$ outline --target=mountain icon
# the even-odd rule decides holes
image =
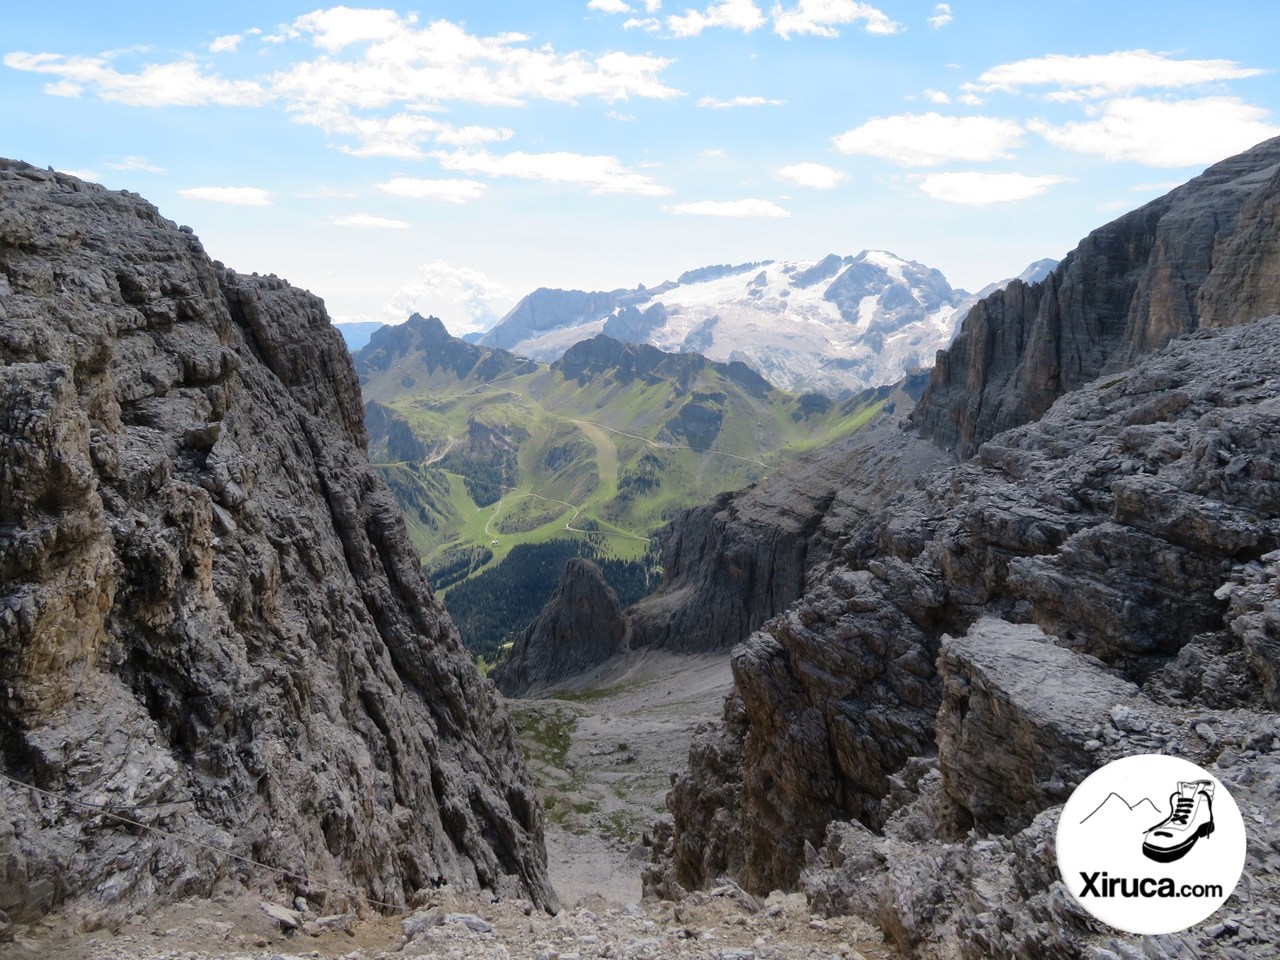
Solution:
[[[1141,820],[1152,824],[1161,818],[1161,811],[1150,798],[1143,798],[1131,804],[1118,793],[1111,792],[1098,807],[1081,820],[1081,824],[1091,822],[1095,825],[1102,823],[1126,822],[1130,820]]]

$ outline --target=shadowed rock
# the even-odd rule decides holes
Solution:
[[[360,390],[350,358],[319,299],[274,277],[241,276],[210,260],[189,229],[176,227],[142,199],[11,161],[0,161],[0,729],[0,771],[17,782],[0,782],[0,906],[11,919],[31,919],[70,899],[117,916],[167,900],[268,883],[332,909],[365,898],[402,906],[420,889],[444,883],[555,902],[545,871],[541,815],[508,715],[492,688],[482,681],[421,573],[395,500],[368,463]],[[129,832],[103,809],[166,831]],[[43,800],[24,784],[93,806]]]
[[[584,558],[573,558],[566,562],[556,591],[537,617],[516,641],[507,659],[497,666],[491,675],[500,690],[509,697],[521,696],[585,672],[627,648],[628,625],[616,594],[596,564]]]

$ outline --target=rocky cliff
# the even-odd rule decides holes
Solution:
[[[846,440],[833,444],[744,490],[723,494],[676,517],[662,532],[663,581],[655,593],[629,609],[633,647],[649,646],[685,652],[729,649],[803,594],[809,569],[825,560],[841,528],[881,506],[887,498],[922,474],[949,459],[932,444],[897,429],[898,420],[910,409],[924,382],[919,375],[880,393],[884,405],[877,419]]]
[[[5,160],[0,168],[0,667],[0,911],[27,919],[71,899],[118,914],[162,900],[210,893],[234,884],[267,883],[335,910],[354,898],[403,905],[418,889],[449,882],[554,903],[545,873],[541,816],[507,715],[493,688],[480,679],[420,571],[394,500],[367,463],[360,391],[350,360],[319,299],[271,277],[241,276],[209,260],[189,228],[177,228],[141,199]]]
[[[815,910],[872,916],[901,948],[923,957],[1266,956],[1280,938],[1280,834],[1269,812],[1280,784],[1276,681],[1280,626],[1280,318],[1253,319],[1251,311],[1273,309],[1278,140],[1215,167],[1179,191],[1094,234],[1043,285],[1015,285],[976,307],[950,354],[944,354],[911,423],[969,461],[925,474],[864,512],[847,512],[830,559],[809,574],[803,596],[733,651],[734,686],[721,722],[700,731],[667,801],[674,817],[658,829],[646,889],[670,895],[733,875],[754,891],[802,886]],[[1216,924],[1169,937],[1116,939],[1082,913],[1058,879],[1052,844],[1060,806],[1083,777],[1112,758],[1139,752],[1173,752],[1204,765],[1229,787],[1251,826],[1245,879]]]
[[[1280,242],[1276,239],[1277,206],[1280,202],[1280,141],[1279,137],[1218,164],[1181,187],[1091,233],[1040,284],[1013,283],[979,302],[967,315],[951,348],[939,352],[929,387],[912,416],[912,423],[939,443],[966,459],[998,432],[1040,417],[1058,397],[1104,374],[1122,370],[1140,356],[1198,328],[1235,324],[1280,310]]]
[[[1168,750],[1203,764],[1227,784],[1253,824],[1247,870],[1253,889],[1228,906],[1243,923],[1280,936],[1278,828],[1266,812],[1280,783],[1280,751],[1274,694],[1280,599],[1280,317],[1175,341],[1121,375],[1105,378],[1060,399],[1040,421],[995,436],[970,462],[937,473],[855,525],[802,599],[733,651],[734,688],[722,726],[701,732],[671,796],[675,832],[665,838],[667,870],[651,869],[650,887],[701,886],[728,869],[756,891],[805,883],[821,909],[870,911],[903,946],[925,956],[1081,956],[1081,944],[1098,933],[1057,882],[1051,842],[1058,807],[1087,772],[1122,754]],[[1213,940],[1201,930],[1170,941],[1184,950]]]
[[[556,591],[538,616],[516,640],[508,657],[495,668],[491,676],[502,693],[510,697],[522,696],[593,668],[626,649],[628,625],[617,596],[596,564],[584,558],[573,558],[566,562]]]

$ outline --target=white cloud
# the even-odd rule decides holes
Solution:
[[[666,26],[676,37],[689,37],[696,36],[709,27],[721,27],[740,30],[748,33],[764,25],[767,21],[761,10],[750,0],[722,0],[707,7],[705,12],[690,9],[683,15],[671,15],[666,18]]]
[[[699,98],[698,107],[717,109],[725,109],[743,106],[760,106],[764,105],[777,106],[785,105],[786,100],[770,99],[758,96],[738,96],[728,100],[722,100],[709,96]]]
[[[637,120],[637,116],[633,114],[623,113],[615,110],[611,110],[606,115],[607,118],[615,120],[619,122],[631,122]]]
[[[402,112],[386,117],[367,118],[357,116],[343,105],[295,110],[295,122],[316,126],[331,134],[351,137],[357,142],[356,146],[341,145],[343,152],[362,157],[378,156],[405,159],[424,159],[427,155],[425,145],[432,142],[452,146],[473,146],[510,139],[514,134],[510,129],[485,127],[473,125],[458,127],[422,113]]]
[[[81,169],[63,168],[59,168],[58,172],[73,176],[85,181],[97,182],[101,180],[101,174],[94,170],[85,168]]]
[[[736,218],[785,218],[790,216],[789,212],[770,201],[761,199],[744,199],[732,201],[714,201],[706,200],[677,204],[670,207],[671,212],[682,215],[697,215]]]
[[[873,119],[832,139],[836,148],[843,153],[870,155],[888,159],[902,166],[932,166],[952,161],[980,162],[1009,158],[1011,149],[1023,143],[1023,130],[1017,122],[993,117],[945,117],[931,111],[925,114],[906,114]]]
[[[933,198],[962,205],[979,206],[1023,200],[1040,195],[1056,184],[1067,182],[1067,178],[1055,175],[1033,176],[1015,173],[999,173],[968,171],[930,174],[919,177],[920,190]]]
[[[515,299],[508,290],[479,271],[464,267],[456,267],[438,259],[419,268],[419,278],[401,287],[386,305],[387,317],[398,322],[414,312],[440,317],[453,335],[489,329],[514,305]]]
[[[924,90],[924,97],[931,102],[937,104],[949,104],[951,100],[950,96],[945,92],[931,88]]]
[[[423,179],[407,177],[395,177],[388,181],[378,184],[378,189],[395,196],[412,199],[429,199],[455,204],[461,204],[480,198],[487,188],[486,184],[475,180],[457,179]]]
[[[432,153],[445,169],[466,173],[500,176],[589,187],[591,195],[610,194],[665,195],[672,191],[651,178],[625,166],[616,157],[603,155],[585,155],[567,152],[531,153],[520,151],[500,155],[481,150],[472,152],[459,150],[451,153]]]
[[[983,72],[974,86],[974,90],[1016,92],[1025,87],[1050,86],[1091,97],[1101,97],[1129,93],[1142,88],[1174,89],[1207,83],[1258,76],[1265,70],[1243,67],[1231,60],[1179,60],[1139,49],[1098,55],[1076,56],[1053,54],[997,66]]]
[[[809,34],[825,37],[839,37],[837,26],[861,22],[864,30],[870,34],[887,35],[897,33],[903,27],[891,19],[882,11],[871,5],[850,0],[799,0],[796,7],[789,10],[776,3],[771,12],[774,19],[774,31],[786,40],[793,35]]]
[[[611,14],[617,14],[626,13],[631,11],[631,7],[622,0],[591,0],[587,5],[588,9]]]
[[[116,162],[105,162],[105,166],[111,169],[123,171],[136,171],[155,174],[167,174],[166,168],[148,163],[143,157],[133,156],[127,156]]]
[[[94,57],[68,56],[52,53],[9,53],[3,60],[8,67],[50,76],[45,92],[70,98],[91,92],[102,99],[140,106],[281,104],[297,120],[354,142],[333,144],[356,155],[421,158],[427,141],[463,147],[508,137],[511,132],[481,127],[458,127],[427,117],[456,103],[517,106],[533,99],[570,104],[591,97],[612,103],[633,98],[669,99],[682,94],[662,81],[661,74],[674,61],[650,54],[558,52],[548,43],[535,44],[522,34],[473,35],[460,25],[439,19],[420,26],[415,15],[402,16],[392,10],[360,10],[339,6],[303,15],[277,34],[259,37],[263,42],[293,40],[311,44],[315,51],[273,72],[250,79],[230,80],[208,72],[193,58],[126,69],[123,58],[141,56],[141,51],[119,51]]]
[[[934,29],[939,29],[949,24],[953,19],[951,9],[949,3],[939,3],[935,5],[933,15],[926,20]]]
[[[725,159],[728,155],[725,150],[717,148],[709,148],[700,151],[699,155],[706,159]]]
[[[980,106],[984,104],[984,100],[974,92],[968,91],[961,95],[958,99],[960,103],[970,106]]]
[[[776,172],[779,177],[799,185],[816,189],[832,189],[848,179],[848,175],[843,172],[821,164],[809,162],[803,162],[779,168]]]
[[[402,220],[365,214],[353,214],[332,218],[327,222],[333,225],[347,227],[402,230],[410,227],[409,223]]]
[[[93,86],[101,99],[137,106],[194,106],[208,104],[243,106],[261,105],[269,99],[269,93],[258,82],[225,80],[215,75],[205,75],[194,61],[147,65],[136,73],[120,73],[103,57],[62,56],[58,54],[17,52],[4,56],[4,65],[14,69],[57,76],[63,79],[45,86],[45,92],[52,95],[78,97],[86,87]]]
[[[623,23],[623,30],[629,30],[638,29],[648,32],[658,32],[661,28],[661,22],[655,18],[630,18]]]
[[[645,4],[646,12],[653,13],[661,8],[661,0],[644,0]]]
[[[1269,112],[1230,96],[1168,101],[1136,97],[1113,100],[1102,106],[1097,119],[1055,126],[1043,121],[1031,121],[1027,126],[1057,147],[1083,153],[1100,155],[1108,161],[1127,161],[1154,167],[1203,166],[1244,150],[1262,141],[1280,134],[1280,127],[1268,122]]]
[[[232,34],[215,38],[209,45],[208,49],[213,53],[224,53],[236,51],[242,39],[241,35],[237,34]]]
[[[184,189],[179,191],[180,195],[187,198],[243,206],[267,206],[272,204],[272,193],[265,189],[250,187],[219,187],[213,186]]]

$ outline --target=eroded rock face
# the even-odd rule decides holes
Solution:
[[[628,625],[616,594],[597,565],[586,558],[572,558],[566,562],[557,589],[537,617],[516,640],[509,656],[495,668],[491,676],[500,691],[508,697],[522,696],[587,671],[627,648]]]
[[[897,490],[950,459],[930,443],[898,429],[897,423],[910,409],[923,384],[922,376],[885,392],[886,406],[879,418],[852,437],[824,449],[742,491],[721,494],[709,502],[681,513],[662,533],[663,581],[659,589],[629,610],[633,647],[650,646],[685,652],[728,650],[803,594],[810,570],[825,560],[842,529],[880,507]]]
[[[1280,317],[1179,339],[1120,375],[1104,378],[1060,399],[1041,420],[998,435],[965,464],[943,470],[853,525],[800,600],[735,650],[732,660],[744,748],[738,773],[694,755],[672,792],[674,876],[705,884],[698,861],[682,854],[682,833],[714,831],[725,863],[740,862],[743,885],[756,892],[799,884],[809,844],[839,873],[841,856],[855,866],[812,887],[815,902],[873,909],[904,946],[928,956],[1078,956],[1089,928],[1074,921],[1052,868],[1052,812],[1088,772],[1117,755],[1170,749],[1209,765],[1249,809],[1266,809],[1280,769],[1273,700],[1280,535]],[[1279,902],[1272,867],[1277,829],[1267,824],[1249,848],[1254,901]],[[706,796],[726,793],[726,777],[739,784],[737,821],[717,832],[704,814]],[[830,823],[850,823],[860,853],[849,852],[845,833],[827,835]]]
[[[159,900],[208,893],[239,879],[276,883],[331,906],[354,897],[402,905],[420,888],[446,882],[526,895],[547,906],[555,900],[546,878],[541,816],[507,714],[493,688],[479,677],[421,574],[393,497],[368,465],[359,387],[350,360],[319,299],[272,277],[243,277],[210,261],[189,229],[178,229],[141,198],[0,160],[0,673],[0,762],[7,777],[92,806],[72,806],[0,781],[0,908],[15,920],[36,916],[69,899],[122,914]],[[185,838],[124,830],[106,809]],[[210,851],[225,849],[292,874],[286,877]]]
[[[1275,227],[1280,196],[1280,139],[1274,139],[1212,167],[1189,183],[1093,232],[1041,283],[1029,286],[1017,281],[979,302],[967,316],[951,348],[940,351],[927,392],[912,415],[912,422],[943,446],[966,458],[997,433],[1040,417],[1057,398],[1106,373],[1122,370],[1143,354],[1163,346],[1171,338],[1200,328],[1242,323],[1280,310],[1280,244]]]

